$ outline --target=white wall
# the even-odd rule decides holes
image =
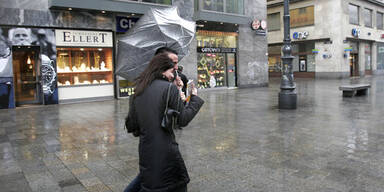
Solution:
[[[105,85],[99,85],[87,86],[67,87],[63,86],[58,88],[59,92],[58,91],[59,97],[59,103],[64,100],[81,99],[88,98],[103,97],[107,97],[114,96],[114,90],[113,85],[109,84]]]

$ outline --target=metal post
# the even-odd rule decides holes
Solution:
[[[279,109],[297,109],[297,94],[295,89],[296,87],[294,80],[292,68],[292,63],[293,57],[291,53],[292,51],[290,35],[290,21],[289,4],[289,0],[284,0],[284,45],[282,49],[283,54],[282,59],[282,74],[280,90],[279,95]]]

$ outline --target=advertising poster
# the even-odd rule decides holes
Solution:
[[[25,85],[32,80],[26,78],[28,77],[17,78],[13,75],[18,74],[27,74],[26,71],[25,66],[29,66],[32,71],[33,76],[36,77],[34,82],[36,86],[34,97],[37,103],[44,104],[58,104],[57,76],[56,73],[56,48],[54,31],[51,29],[27,28],[18,27],[10,28],[2,27],[4,28],[0,28],[0,96],[1,100],[0,104],[0,108],[14,108],[18,97],[26,92],[25,90],[31,87]],[[28,51],[24,51],[28,59],[20,60],[20,53],[13,53],[18,49],[22,50],[23,48],[27,50],[30,48],[34,48],[39,50],[29,53]],[[37,54],[36,56],[32,54],[33,53]],[[34,71],[34,69],[38,70],[40,71]]]

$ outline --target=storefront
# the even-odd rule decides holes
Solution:
[[[219,87],[237,87],[237,58],[237,41],[238,33],[234,32],[206,31],[208,30],[198,30],[196,34],[197,46],[197,73],[198,79],[197,86],[201,89]]]
[[[294,58],[292,61],[292,68],[295,77],[306,77],[315,78],[315,69],[316,65],[315,58],[316,58],[315,43],[314,41],[308,41],[306,42],[296,42],[292,44],[292,55]],[[281,76],[282,64],[281,57],[282,53],[281,52],[282,45],[270,45],[268,48],[268,68],[270,77],[277,77]]]
[[[59,99],[60,103],[76,101],[77,100],[102,99],[114,98],[113,59],[113,33],[106,31],[92,31],[64,30],[58,29],[54,31],[56,32],[57,57],[57,74],[58,80],[57,84],[59,89]]]
[[[54,31],[53,29],[14,27],[0,27],[0,44],[1,48],[0,71],[0,92],[1,104],[0,108],[15,108],[13,107],[29,104],[58,104],[58,97],[56,69],[56,51]]]

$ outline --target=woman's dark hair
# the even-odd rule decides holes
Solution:
[[[169,69],[174,67],[175,64],[174,64],[170,58],[169,59],[168,53],[163,53],[155,56],[153,58],[150,62],[148,66],[140,75],[136,80],[135,85],[136,83],[134,98],[142,93],[152,82],[154,80],[158,78],[163,78],[163,77],[162,73]]]
[[[176,55],[178,55],[178,52],[168,47],[160,47],[162,48],[158,48],[155,53],[155,55],[161,54],[164,53],[172,53]]]

